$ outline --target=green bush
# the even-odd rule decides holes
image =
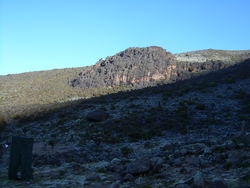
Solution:
[[[0,117],[0,131],[2,131],[3,130],[6,125],[7,127],[7,124],[4,118],[5,117]]]
[[[241,177],[241,179],[247,181],[245,180],[250,180],[250,173],[248,171],[248,173]]]
[[[120,147],[120,150],[122,154],[126,156],[131,153],[132,153],[133,149],[131,147],[127,146],[124,146]]]
[[[201,104],[197,104],[196,107],[196,109],[201,110],[205,110],[206,106],[205,108],[205,105],[200,103]]]
[[[223,147],[221,146],[217,146],[213,148],[213,152],[220,153],[222,153],[226,151],[227,150]]]

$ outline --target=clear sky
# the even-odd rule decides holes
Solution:
[[[101,58],[105,59],[107,56],[111,56],[129,47],[135,47],[160,46],[173,53],[177,53],[189,51],[206,49],[210,48],[228,50],[243,50],[250,49],[250,15],[249,10],[250,4],[250,0],[122,0],[11,0],[0,0],[0,75],[10,74],[59,68],[79,67],[93,65]]]

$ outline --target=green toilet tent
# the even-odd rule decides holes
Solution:
[[[14,180],[12,179],[18,179],[17,174],[20,168],[21,175],[21,179],[30,182],[32,179],[33,181],[32,167],[31,169],[32,160],[32,156],[33,144],[34,140],[33,138],[13,137],[12,138],[11,148],[10,155],[10,161],[9,166],[8,179]]]

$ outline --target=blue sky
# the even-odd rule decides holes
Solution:
[[[95,64],[101,58],[113,55],[129,47],[135,47],[160,46],[170,52],[175,53],[212,48],[214,49],[235,50],[243,50],[250,49],[250,16],[249,12],[250,0],[143,0],[125,0],[121,1],[117,0],[33,0],[0,0],[0,75],[12,74],[33,71],[46,70],[58,68],[81,67]]]

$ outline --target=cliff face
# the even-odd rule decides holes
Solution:
[[[100,59],[94,66],[87,67],[79,74],[79,78],[74,79],[71,83],[73,87],[84,88],[97,88],[121,86],[126,86],[128,85],[139,88],[149,86],[153,86],[160,82],[169,83],[190,78],[201,74],[205,72],[213,71],[228,67],[226,63],[220,60],[209,60],[207,59],[202,62],[179,61],[174,55],[160,47],[152,46],[153,47],[139,48],[129,48],[112,56],[108,57],[104,60]]]

